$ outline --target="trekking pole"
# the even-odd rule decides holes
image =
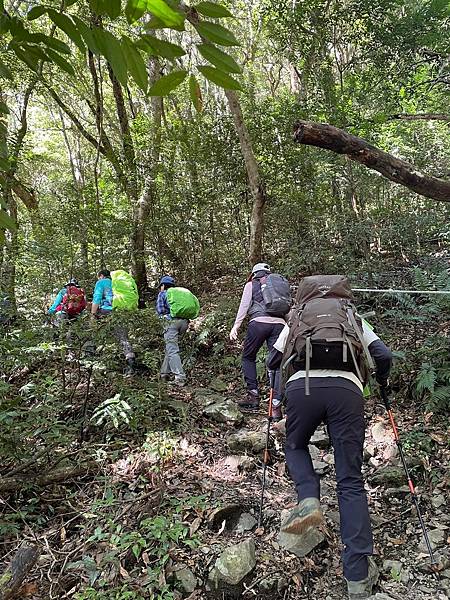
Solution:
[[[269,395],[268,418],[267,428],[266,441],[263,458],[263,466],[262,485],[260,503],[259,513],[258,520],[258,529],[261,525],[263,511],[264,497],[266,474],[267,465],[269,461],[270,457],[268,448],[270,439],[270,427],[272,420],[272,409],[274,389],[273,387],[274,383],[274,371],[268,370],[269,377],[270,391]]]
[[[394,435],[394,437],[399,453],[400,458],[407,478],[409,488],[414,505],[416,509],[426,545],[429,553],[432,566],[438,564],[434,557],[428,534],[420,509],[416,492],[404,455],[402,445],[394,418],[386,386],[380,386],[381,396],[387,411]]]

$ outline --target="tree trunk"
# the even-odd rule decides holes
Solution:
[[[156,193],[155,184],[155,177],[160,157],[161,139],[161,125],[163,105],[163,101],[161,97],[152,97],[150,107],[152,112],[153,132],[152,148],[149,155],[150,162],[142,191],[139,198],[134,206],[133,215],[132,250],[132,266],[133,274],[137,282],[141,303],[144,303],[144,298],[148,291],[148,284],[145,261],[145,230],[151,207],[155,200]],[[159,61],[155,58],[151,58],[149,64],[150,78],[150,85],[158,79],[159,75]]]
[[[450,182],[430,176],[426,176],[409,163],[381,150],[362,139],[330,125],[306,121],[299,121],[294,127],[294,140],[299,143],[310,145],[330,150],[336,153],[347,155],[350,159],[360,163],[380,173],[385,177],[423,196],[436,200],[450,202]]]
[[[264,228],[264,209],[266,201],[266,195],[263,181],[261,177],[256,159],[254,155],[249,133],[245,124],[241,107],[237,94],[231,90],[225,90],[225,92],[234,121],[235,126],[240,142],[241,149],[245,164],[251,193],[252,194],[253,204],[250,223],[249,258],[250,265],[252,265],[262,260],[262,244]]]

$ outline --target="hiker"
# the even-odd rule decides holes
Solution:
[[[323,519],[320,503],[320,480],[313,467],[308,447],[311,437],[322,422],[327,424],[334,451],[341,534],[343,546],[343,567],[350,600],[369,598],[378,577],[378,570],[372,558],[373,542],[367,500],[361,471],[365,430],[363,388],[366,378],[363,373],[365,361],[376,368],[376,379],[381,386],[387,385],[392,359],[391,352],[372,330],[353,310],[351,302],[352,294],[347,278],[337,275],[305,277],[299,285],[296,304],[290,316],[290,327],[286,325],[275,344],[268,360],[269,369],[287,369],[285,391],[287,400],[286,415],[286,462],[298,494],[298,504],[282,524],[282,532],[300,535],[311,526],[319,526]]]
[[[187,288],[177,287],[173,277],[166,275],[160,279],[159,285],[160,289],[156,302],[156,312],[164,322],[165,355],[160,371],[160,378],[167,383],[182,387],[186,384],[186,376],[180,356],[179,339],[188,329],[190,320],[198,316],[200,306],[197,298]],[[173,373],[174,381],[169,380]]]
[[[63,321],[72,321],[78,317],[86,308],[86,296],[77,279],[71,278],[59,291],[53,303],[48,310],[48,315],[55,315],[54,322],[58,327]]]
[[[283,292],[282,296],[286,296],[282,309],[275,314],[267,308],[267,304],[263,295],[268,279],[271,274],[271,267],[266,263],[256,263],[253,268],[247,282],[244,287],[240,304],[234,324],[229,335],[231,341],[237,340],[239,328],[247,315],[250,319],[244,343],[242,358],[242,368],[247,389],[247,393],[245,398],[238,400],[238,405],[241,409],[255,411],[259,409],[259,396],[256,366],[257,353],[266,342],[269,352],[286,324],[285,317],[290,308],[290,292],[288,282],[280,276],[273,273],[272,277],[277,277],[283,287]],[[279,421],[282,417],[279,373],[275,376],[272,412],[273,421]]]
[[[129,340],[127,327],[122,323],[118,323],[115,315],[113,315],[113,309],[119,309],[132,310],[137,307],[138,301],[138,295],[136,285],[133,278],[129,274],[124,271],[120,270],[112,272],[106,269],[101,269],[97,275],[97,281],[94,288],[92,305],[91,306],[91,314],[93,319],[102,319],[113,316],[116,322],[114,324],[114,334],[123,351],[127,365],[125,372],[125,376],[131,376],[135,374],[136,370],[136,357],[132,346]],[[123,282],[121,293],[114,293],[114,288],[113,277]],[[95,350],[91,347],[91,351]]]

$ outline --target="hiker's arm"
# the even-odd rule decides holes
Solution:
[[[48,310],[48,314],[53,314],[55,313],[57,308],[61,303],[63,299],[64,295],[64,289],[63,289],[61,290],[60,290],[55,299],[53,303]]]
[[[376,380],[380,385],[385,386],[388,380],[392,364],[392,351],[379,339],[372,341],[368,347],[370,353],[376,365]]]
[[[252,299],[252,283],[248,281],[244,287],[242,295],[241,300],[237,314],[233,327],[230,333],[230,339],[235,340],[237,337],[237,333],[242,323],[246,316],[251,305]]]
[[[97,282],[94,289],[93,298],[91,306],[91,313],[94,317],[95,316],[101,304],[103,296],[103,290],[99,284],[100,282],[101,281]]]
[[[287,340],[289,333],[289,327],[285,325],[268,356],[266,363],[268,370],[272,370],[274,371],[280,368]]]
[[[160,292],[158,295],[156,303],[156,311],[159,316],[171,315],[170,314],[170,307],[167,300],[167,294],[164,292]]]

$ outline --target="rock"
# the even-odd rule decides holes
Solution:
[[[371,429],[371,434],[375,442],[379,444],[384,443],[389,443],[392,439],[392,434],[389,429],[386,428],[383,422],[379,421],[373,425]]]
[[[245,418],[235,403],[229,400],[228,400],[217,394],[205,394],[207,395],[200,396],[203,400],[204,405],[203,414],[208,417],[219,423],[226,423],[230,422],[234,424],[241,424]]]
[[[334,465],[335,463],[334,453],[329,453],[323,456],[323,460],[326,464],[330,465]]]
[[[228,387],[228,386],[224,381],[217,377],[210,381],[209,387],[213,390],[217,392],[223,392],[227,391]]]
[[[407,485],[403,485],[403,486],[396,488],[387,488],[385,492],[386,496],[398,497],[402,497],[410,493],[410,489]]]
[[[398,449],[396,445],[391,444],[386,447],[382,454],[383,458],[386,462],[391,462],[391,464],[398,455]]]
[[[315,432],[311,438],[310,443],[320,449],[325,449],[329,448],[330,444],[330,439],[324,428],[318,428]]]
[[[310,527],[303,533],[299,535],[285,533],[280,529],[277,540],[280,546],[281,546],[290,552],[301,558],[307,555],[315,548],[324,541],[325,537],[324,533],[316,527]],[[290,511],[283,511],[281,517],[281,528],[289,516]]]
[[[367,460],[369,460],[369,458],[374,457],[377,451],[375,446],[371,444],[368,444],[364,446],[364,457],[368,456],[367,457]]]
[[[226,441],[230,450],[238,453],[247,451],[252,452],[259,452],[265,448],[266,440],[266,434],[261,431],[257,432],[243,429],[228,436]]]
[[[236,527],[244,509],[240,504],[227,504],[212,511],[208,519],[208,524],[211,529],[218,530],[222,525],[223,521],[225,521],[227,530],[231,530]]]
[[[334,524],[339,525],[340,523],[340,515],[339,511],[335,510],[328,510],[326,514],[327,516]]]
[[[269,577],[269,578],[262,579],[259,584],[259,588],[261,592],[265,593],[269,592],[273,592],[277,590],[277,585],[278,581],[277,579],[273,577]]]
[[[237,524],[235,528],[236,532],[241,533],[252,530],[255,526],[257,524],[257,520],[250,513],[244,512],[246,513],[242,513]]]
[[[405,473],[402,467],[390,466],[380,468],[372,475],[371,480],[372,484],[377,485],[392,485],[398,487],[402,486],[405,481]]]
[[[190,594],[196,589],[197,585],[197,579],[191,570],[185,567],[174,572],[174,577],[175,581],[179,584],[181,588],[186,594]]]
[[[443,494],[439,494],[439,495],[433,497],[431,501],[433,507],[435,508],[439,508],[447,503]]]
[[[286,418],[285,418],[280,421],[274,424],[273,425],[273,429],[275,433],[281,436],[286,436]]]
[[[390,596],[384,593],[378,593],[369,597],[369,600],[392,600],[394,599]]]
[[[239,473],[241,473],[245,471],[249,471],[253,469],[255,465],[254,458],[244,455],[230,455],[221,460],[222,466],[227,469]]]
[[[431,547],[433,551],[439,547],[445,545],[446,536],[445,531],[439,529],[429,530],[428,534],[430,542]],[[424,553],[428,552],[426,544],[423,538],[418,547],[419,552],[424,552]]]
[[[310,444],[308,447],[309,452],[311,457],[313,461],[315,460],[320,461],[322,456],[322,454],[319,449],[315,446]]]
[[[241,584],[248,574],[252,572],[256,565],[255,548],[255,542],[251,539],[247,539],[241,543],[229,547],[224,550],[216,561],[214,567],[209,574],[208,581],[213,590],[218,590],[225,585],[237,586]]]
[[[315,472],[319,475],[323,475],[329,470],[330,466],[331,465],[329,465],[323,461],[319,460],[314,460],[313,458],[313,465]]]

